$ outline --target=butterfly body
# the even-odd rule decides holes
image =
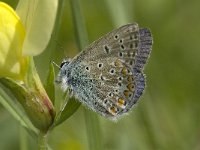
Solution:
[[[145,80],[143,70],[150,53],[152,45],[152,39],[150,31],[147,29],[140,29],[136,23],[134,24],[129,24],[112,31],[91,44],[73,59],[70,61],[66,61],[64,60],[57,78],[57,82],[61,83],[61,87],[65,90],[69,87],[77,99],[89,108],[107,118],[115,120],[129,111],[139,99],[143,92],[145,87]]]

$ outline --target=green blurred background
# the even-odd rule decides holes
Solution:
[[[127,23],[136,22],[142,27],[149,27],[152,32],[154,40],[153,49],[149,62],[145,70],[147,77],[147,87],[144,94],[136,107],[129,115],[114,123],[99,116],[102,133],[102,139],[104,150],[200,150],[200,68],[200,0],[102,0],[82,0],[80,5],[88,33],[88,37],[90,42],[94,41],[104,34],[119,26]],[[68,0],[64,4],[64,10],[61,22],[61,26],[58,32],[58,38],[50,40],[55,46],[54,50],[50,51],[46,50],[43,54],[35,58],[37,68],[44,82],[48,72],[48,67],[51,59],[59,64],[64,56],[73,57],[78,53],[78,48],[75,37],[70,4]],[[88,150],[88,145],[82,105],[74,115],[58,127],[50,134],[49,141],[51,148],[57,150]],[[20,125],[0,104],[0,150],[16,150],[20,149]],[[28,141],[32,149],[36,149],[36,142],[29,136]],[[8,0],[4,1],[15,8],[18,1]]]

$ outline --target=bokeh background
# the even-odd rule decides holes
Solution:
[[[136,22],[142,27],[147,27],[151,29],[153,35],[154,41],[152,53],[145,71],[147,78],[147,87],[144,94],[135,109],[127,116],[115,123],[100,117],[100,125],[102,133],[102,141],[104,150],[200,150],[200,0],[103,0],[82,0],[80,4],[87,30],[90,43],[115,28],[127,23]],[[73,57],[78,53],[78,49],[74,32],[74,26],[71,11],[70,2],[66,0],[63,6],[64,10],[61,22],[61,26],[58,32],[58,38],[50,41],[56,43],[55,48],[51,51],[47,49],[44,53],[35,58],[37,68],[43,81],[45,81],[48,71],[50,60],[53,60],[59,64],[64,56]],[[88,148],[85,120],[83,113],[83,109],[82,105],[75,114],[57,128],[50,134],[49,141],[51,148],[57,150],[87,150]],[[20,149],[20,125],[0,104],[0,150],[16,150]],[[30,149],[36,149],[36,142],[27,133]],[[15,8],[18,1],[6,0],[4,1]]]

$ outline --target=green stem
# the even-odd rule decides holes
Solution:
[[[50,43],[46,49],[48,49],[48,51],[54,52],[52,53],[51,54],[51,59],[54,55],[56,54],[54,54],[57,43],[58,38],[59,34],[59,32],[61,25],[62,18],[64,7],[64,2],[66,1],[62,0],[58,0],[58,7],[56,17],[54,28],[52,33],[51,40],[49,43]]]
[[[133,13],[129,14],[127,10],[127,6],[126,8],[125,4],[123,0],[105,0],[105,3],[107,7],[108,11],[109,15],[110,13],[110,18],[112,21],[115,27],[118,27],[126,23],[129,23],[130,19],[133,18]],[[116,14],[117,11],[117,16]]]
[[[20,150],[28,150],[28,144],[27,146],[28,141],[27,137],[27,133],[22,125],[20,123],[20,128],[19,126],[20,130],[19,129],[20,133]]]
[[[38,150],[48,150],[47,139],[47,134],[42,132],[40,132],[38,136]]]
[[[85,121],[87,130],[87,134],[89,142],[89,149],[92,150],[101,150],[103,149],[102,144],[102,138],[101,134],[99,118],[98,118],[97,114],[96,114],[93,112],[87,109],[83,110],[85,111]]]
[[[89,144],[89,149],[92,150],[102,150],[103,148],[101,142],[101,132],[98,117],[95,113],[87,109],[85,109],[85,119],[87,131],[87,135]],[[76,34],[79,50],[85,49],[84,48],[87,44],[88,46],[88,40],[87,33],[84,21],[80,8],[80,1],[78,0],[70,0],[72,11],[73,18]]]
[[[70,0],[72,10],[73,20],[75,28],[75,32],[78,45],[79,51],[80,51],[85,47],[88,45],[88,38],[86,29],[85,24],[80,8],[80,4],[79,0]]]

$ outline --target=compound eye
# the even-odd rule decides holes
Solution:
[[[61,68],[65,65],[67,66],[71,61],[71,59],[69,57],[68,59],[64,59],[60,65],[60,69]]]
[[[65,61],[60,64],[60,68],[62,68],[64,64],[68,63]]]

